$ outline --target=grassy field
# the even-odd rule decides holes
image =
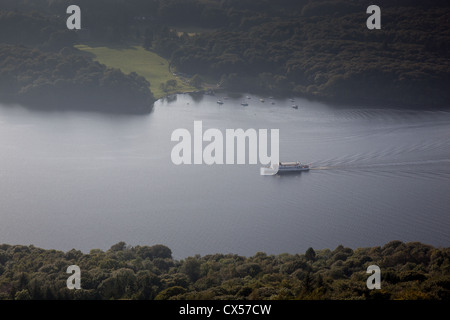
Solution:
[[[175,76],[169,71],[168,65],[168,61],[160,56],[139,46],[133,46],[121,48],[114,48],[101,46],[97,47],[91,47],[87,45],[77,45],[76,48],[85,52],[91,53],[95,56],[95,60],[109,67],[121,69],[122,72],[127,73],[135,72],[144,77],[150,82],[150,88],[156,99],[160,98],[168,94],[177,92],[194,91],[197,89],[187,84],[185,80]],[[165,92],[160,88],[160,84],[172,79],[177,80],[177,87]]]

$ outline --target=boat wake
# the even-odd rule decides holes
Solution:
[[[367,169],[388,168],[397,168],[402,167],[411,169],[415,169],[416,166],[428,167],[432,165],[450,165],[450,159],[432,159],[434,160],[410,161],[389,162],[385,162],[366,164],[351,164],[345,165],[341,164],[337,165],[315,166],[311,166],[310,170],[352,170],[356,169],[361,170]]]

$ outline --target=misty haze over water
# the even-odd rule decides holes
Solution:
[[[216,103],[217,97],[205,96],[198,101],[187,95],[178,95],[174,101],[158,100],[150,115],[116,115],[76,112],[41,112],[0,105],[0,243],[22,244],[62,250],[79,249],[87,252],[94,248],[106,249],[121,240],[131,245],[152,245],[161,243],[172,249],[175,258],[198,254],[233,253],[251,256],[260,250],[269,254],[304,252],[308,247],[333,249],[340,244],[351,248],[382,245],[392,240],[417,241],[437,246],[448,246],[450,242],[450,200],[449,193],[450,171],[450,111],[414,111],[387,109],[337,108],[296,98],[299,109],[293,109],[289,100],[277,100],[273,106],[267,98],[264,104],[256,96],[249,100],[249,107],[241,106],[242,98],[225,100],[223,106]],[[203,128],[234,129],[280,129],[280,157],[282,161],[300,161],[311,164],[313,170],[288,176],[259,176],[260,165],[173,165],[170,156],[175,143],[170,140],[173,129],[185,128],[192,132],[194,120],[203,120]]]

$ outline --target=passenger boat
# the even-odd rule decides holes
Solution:
[[[261,174],[264,175],[271,175],[287,173],[296,172],[308,171],[310,170],[310,166],[299,162],[279,162],[278,164],[274,164],[269,166],[262,167],[261,170]]]
[[[308,171],[310,170],[310,166],[306,164],[303,164],[299,162],[279,162],[278,169],[278,173],[284,172],[301,171]]]

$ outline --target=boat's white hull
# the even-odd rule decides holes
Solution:
[[[311,169],[307,168],[297,167],[294,167],[290,168],[278,168],[278,173],[283,172],[291,172],[304,171],[308,171]]]
[[[266,167],[262,167],[261,170],[261,175],[271,175],[287,173],[300,172],[305,171],[309,171],[310,167],[309,166],[299,165],[291,165],[287,166],[279,165],[271,165],[273,166]]]

